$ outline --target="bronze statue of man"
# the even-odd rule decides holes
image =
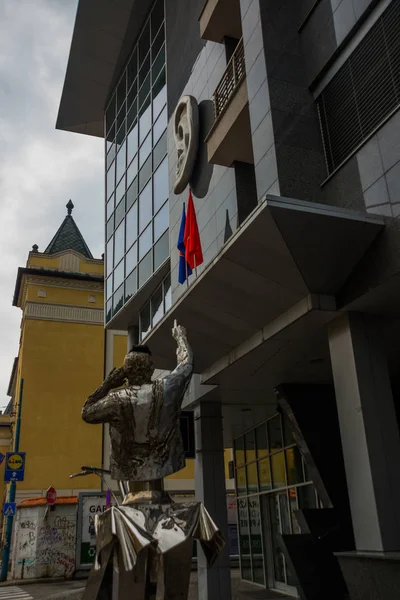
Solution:
[[[193,354],[188,342],[185,329],[175,323],[172,334],[177,343],[177,367],[169,374],[159,379],[151,381],[155,368],[150,351],[147,346],[134,346],[125,358],[122,367],[112,370],[105,380],[87,399],[82,410],[82,417],[88,423],[109,423],[112,450],[110,460],[111,478],[121,481],[152,481],[161,479],[182,469],[185,465],[183,444],[179,424],[182,401],[193,372]],[[129,385],[121,388],[126,380]]]

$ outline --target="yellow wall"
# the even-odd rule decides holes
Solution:
[[[11,438],[11,417],[5,416],[0,415],[0,452],[4,455],[11,450],[11,446],[10,442]],[[0,467],[0,502],[3,501],[6,489],[6,486],[4,482],[4,477],[5,461],[4,459]]]
[[[96,308],[103,308],[103,294],[95,291],[93,293],[92,291],[58,287],[54,287],[43,285],[29,284],[26,296],[26,301],[45,303],[80,306],[86,306]],[[38,294],[39,290],[45,290],[47,296],[43,297],[39,297]],[[96,301],[95,303],[88,301],[89,295],[95,297]]]
[[[20,362],[24,385],[21,426],[20,450],[27,452],[25,481],[18,484],[18,489],[45,489],[52,484],[56,489],[81,488],[98,488],[98,479],[94,477],[78,478],[72,481],[68,478],[71,473],[78,472],[83,464],[101,464],[102,430],[86,424],[81,420],[81,411],[84,400],[103,380],[104,331],[102,326],[50,321],[25,320]]]

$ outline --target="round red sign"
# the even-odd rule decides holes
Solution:
[[[57,495],[56,491],[54,487],[49,487],[47,491],[46,492],[46,500],[49,505],[53,505],[56,503]]]

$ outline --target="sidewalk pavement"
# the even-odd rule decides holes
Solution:
[[[82,598],[86,581],[83,579],[80,580],[49,582],[26,584],[19,582],[14,584],[27,595],[26,599],[30,598],[34,600],[81,600]],[[254,585],[240,581],[240,569],[233,569],[231,573],[232,575],[232,595],[231,600],[294,600],[291,597],[266,590]],[[188,600],[197,600],[197,573],[193,572],[191,578],[189,595]],[[22,596],[11,595],[12,586],[1,586],[1,600],[7,600],[7,594],[6,589],[10,590],[9,600]],[[224,598],[219,600],[229,600]]]

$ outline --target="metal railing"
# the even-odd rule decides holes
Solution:
[[[227,105],[246,75],[245,66],[243,38],[239,41],[237,46],[213,95],[214,111],[215,120],[223,113]]]

